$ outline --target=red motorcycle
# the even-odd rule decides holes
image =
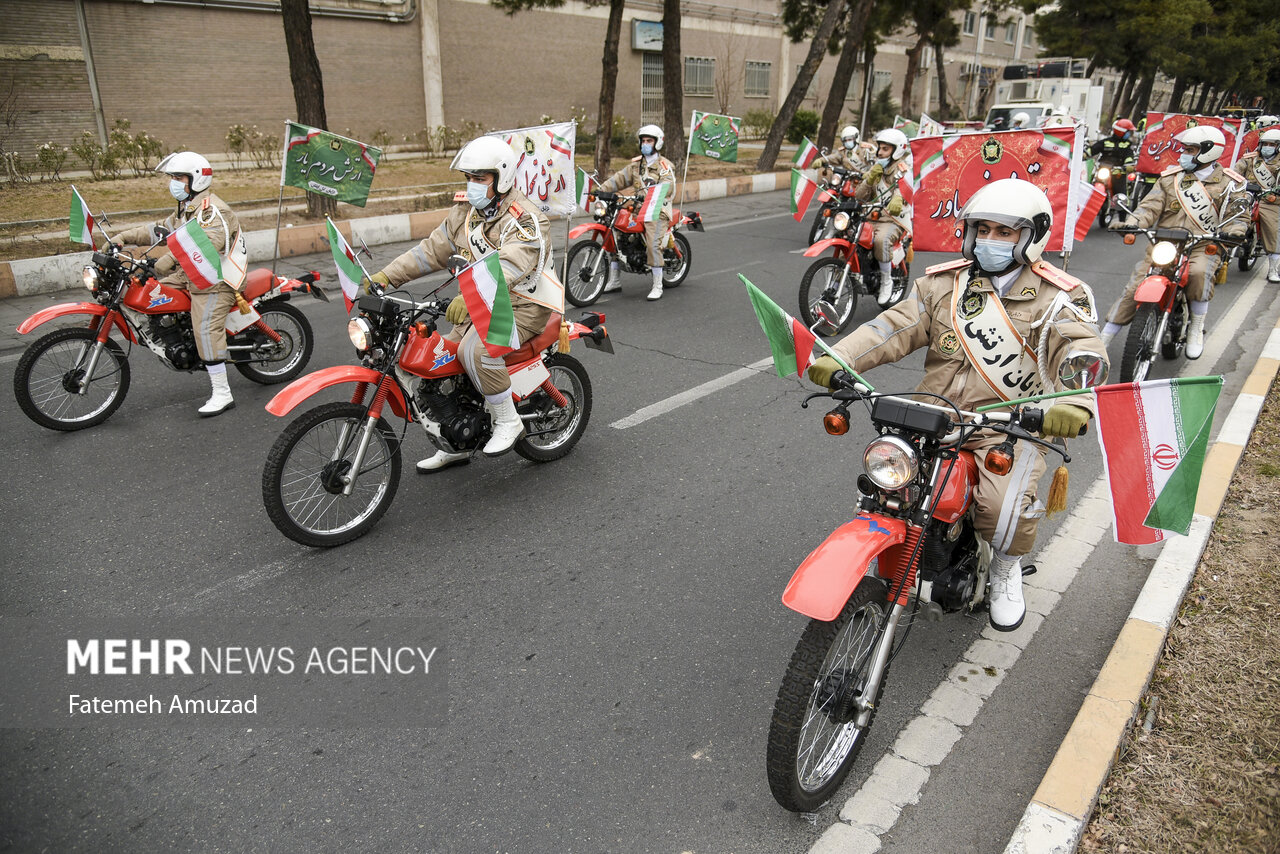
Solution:
[[[82,271],[83,283],[95,301],[59,304],[39,311],[18,325],[18,333],[25,334],[55,319],[76,315],[87,316],[87,325],[59,328],[37,339],[22,353],[14,377],[14,392],[21,410],[36,423],[53,430],[74,431],[102,424],[122,405],[130,385],[129,353],[110,336],[115,332],[130,344],[142,344],[171,370],[191,372],[202,369],[190,318],[191,298],[186,290],[170,287],[153,278],[155,259],[136,259],[109,242]],[[251,270],[240,292],[248,312],[233,308],[227,318],[228,360],[249,380],[268,386],[292,379],[306,366],[313,348],[313,332],[305,315],[287,302],[294,293],[306,293],[327,303],[327,295],[314,283],[321,277],[314,270],[296,279],[273,275],[268,269]]]
[[[841,208],[842,204],[852,200],[863,174],[855,170],[847,170],[841,167],[831,166],[831,175],[821,188],[826,191],[827,196],[817,211],[809,229],[808,241],[811,245],[822,239],[833,236],[834,231],[832,219]]]
[[[1273,191],[1264,192],[1260,185],[1250,181],[1245,187],[1253,199],[1250,209],[1250,222],[1242,245],[1234,250],[1238,269],[1242,272],[1247,272],[1252,269],[1258,259],[1266,254],[1259,235],[1259,207],[1261,200],[1274,205],[1280,195]]]
[[[566,265],[565,291],[567,300],[575,306],[584,307],[593,304],[603,292],[612,262],[618,261],[620,270],[632,273],[649,274],[649,264],[644,235],[644,223],[636,218],[628,206],[641,201],[644,197],[597,191],[590,209],[593,221],[574,227],[569,233],[570,240],[589,234],[589,238],[576,243],[569,250]],[[679,287],[689,273],[692,255],[688,240],[678,229],[684,226],[696,231],[704,231],[700,215],[695,212],[682,213],[673,208],[672,218],[663,249],[663,288]]]
[[[269,518],[285,536],[306,546],[329,547],[355,540],[373,527],[389,507],[399,483],[401,439],[384,418],[386,408],[407,422],[420,423],[434,447],[454,454],[481,449],[493,430],[484,399],[457,358],[457,343],[443,338],[435,327],[451,302],[447,299],[417,300],[383,291],[358,300],[359,313],[346,327],[362,364],[331,367],[308,374],[281,390],[265,407],[272,415],[285,416],[315,394],[336,385],[355,384],[349,402],[330,402],[305,411],[289,424],[268,452],[262,480],[263,500]],[[518,455],[535,462],[551,462],[569,453],[585,431],[593,407],[591,386],[584,365],[561,348],[561,316],[553,313],[544,331],[505,357],[517,409],[529,432],[513,446]],[[568,324],[568,340],[613,353],[602,313],[588,313],[581,321]]]

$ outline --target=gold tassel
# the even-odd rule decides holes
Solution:
[[[1064,465],[1060,465],[1055,471],[1047,499],[1046,514],[1051,515],[1066,510],[1069,479],[1068,468]]]
[[[252,313],[252,306],[248,303],[240,292],[236,291],[235,294],[235,298],[240,314],[245,315]]]
[[[1227,263],[1224,262],[1220,264],[1215,273],[1214,283],[1217,287],[1225,284],[1227,277]]]
[[[559,352],[567,354],[570,352],[570,347],[569,326],[563,318],[561,320],[558,347]]]
[[[908,246],[905,255],[905,261],[909,264],[914,262],[914,246]]]

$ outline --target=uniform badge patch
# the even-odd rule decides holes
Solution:
[[[962,298],[959,311],[960,317],[967,320],[977,316],[982,310],[985,303],[985,299],[982,293],[969,291]]]
[[[946,355],[954,355],[960,348],[960,343],[957,335],[954,331],[948,330],[939,338],[938,345],[939,351]]]
[[[982,145],[980,150],[983,162],[989,165],[994,165],[1000,161],[1003,153],[1003,146],[998,140],[993,137],[989,137]]]
[[[1022,296],[1034,297],[1037,293],[1037,289],[1033,286],[1025,286],[1020,293],[1021,297]]]

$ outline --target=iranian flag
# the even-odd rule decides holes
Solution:
[[[652,186],[647,189],[643,200],[637,212],[637,219],[643,222],[653,222],[657,220],[664,204],[670,196],[673,186],[669,183],[660,183]]]
[[[576,172],[576,204],[579,210],[586,210],[588,203],[588,196],[592,194],[596,186],[595,180],[588,175],[583,169],[578,168]]]
[[[332,220],[326,217],[327,228],[330,247],[338,272],[338,276],[347,310],[349,313],[357,298],[362,280],[368,275],[351,248]]]
[[[794,168],[791,172],[791,210],[794,219],[798,222],[802,221],[816,194],[820,203],[832,197],[826,190],[819,191],[818,184]]]
[[[1191,377],[1104,386],[1095,389],[1097,404],[1097,432],[1110,488],[1117,542],[1139,545],[1165,540],[1164,530],[1187,535],[1194,513],[1195,503],[1217,400],[1222,384],[1222,377]]]
[[[509,291],[498,253],[491,252],[465,269],[458,276],[459,283],[471,320],[481,337],[486,349],[491,356],[499,357],[518,348],[520,343],[514,317]]]
[[[198,289],[203,290],[217,284],[223,280],[221,257],[197,220],[193,218],[187,224],[173,232],[167,239],[167,247],[181,266],[193,285]]]
[[[70,241],[88,244],[96,250],[93,234],[94,219],[91,214],[88,207],[74,186],[72,184],[72,200],[70,212]]]
[[[806,137],[804,137],[792,161],[794,165],[801,169],[808,168],[819,153],[817,146]]]
[[[1101,209],[1107,195],[1089,182],[1080,181],[1077,188],[1078,198],[1083,202],[1079,209],[1075,222],[1074,235],[1074,241],[1083,241]]]
[[[769,297],[743,276],[739,274],[746,287],[758,320],[770,343],[776,370],[779,376],[784,377],[794,374],[802,376],[813,360],[812,354],[816,343],[816,336],[800,322],[785,312]]]

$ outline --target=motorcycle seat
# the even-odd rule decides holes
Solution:
[[[251,302],[271,289],[274,284],[274,277],[269,269],[259,268],[248,272],[245,283],[241,291],[244,298]]]
[[[505,355],[504,359],[507,365],[513,365],[536,358],[542,351],[559,339],[560,327],[562,315],[553,311],[544,330],[536,335],[517,349]]]

